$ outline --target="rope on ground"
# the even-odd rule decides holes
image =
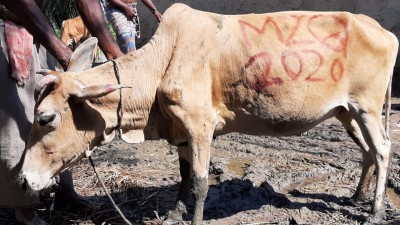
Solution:
[[[127,225],[132,225],[128,219],[127,221],[127,219],[119,208],[115,203],[111,196],[107,190],[103,181],[100,177],[99,174],[96,169],[93,161],[91,157],[90,155],[89,158],[90,163],[92,166],[96,175],[102,186],[106,194],[110,200],[114,208],[118,213]]]

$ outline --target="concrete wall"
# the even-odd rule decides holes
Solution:
[[[266,13],[271,12],[293,10],[324,11],[347,11],[355,13],[360,13],[368,15],[376,19],[384,27],[389,30],[394,27],[396,23],[400,23],[400,0],[152,0],[162,14],[172,3],[183,3],[200,10],[224,14]],[[144,6],[142,2],[138,1],[138,7],[141,23],[142,36],[138,41],[138,45],[140,46],[147,42],[155,32],[157,25],[153,16],[148,9]]]

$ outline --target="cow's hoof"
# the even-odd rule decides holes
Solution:
[[[361,204],[363,203],[357,200],[358,199],[348,198],[340,198],[338,204],[344,206],[350,206],[355,207],[360,205]]]
[[[382,222],[384,215],[384,213],[382,212],[378,213],[371,214],[363,224],[363,225],[367,225],[380,224]]]
[[[184,212],[186,214],[187,212],[185,203],[184,203],[180,200],[178,200],[176,204],[175,209],[168,212],[166,216],[167,217],[163,222],[164,224],[168,224],[170,225],[174,224],[178,224],[182,222],[183,220],[183,216]]]
[[[166,220],[164,221],[168,221],[172,223],[170,224],[173,224],[177,222],[181,222],[183,219],[183,212],[179,210],[175,210],[177,209],[173,210],[172,210],[168,212],[166,216]]]
[[[166,225],[177,225],[182,223],[184,221],[180,220],[176,220],[172,218],[170,218],[168,217],[167,219],[163,221],[163,224]]]
[[[356,191],[351,198],[351,199],[355,201],[355,202],[362,203],[370,202],[372,198],[372,192],[364,191]]]

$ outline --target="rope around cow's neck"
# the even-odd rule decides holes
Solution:
[[[122,120],[123,115],[122,108],[122,89],[119,90],[120,95],[120,99],[117,108],[117,123],[118,123],[115,129],[117,130],[117,135],[119,131],[120,132]],[[117,63],[114,59],[110,60],[112,61],[114,68],[115,75],[118,83],[119,85],[121,84],[120,79],[119,67]]]
[[[95,173],[103,188],[103,189],[110,200],[114,208],[118,213],[127,225],[132,225],[128,219],[127,221],[127,219],[119,208],[115,203],[111,196],[107,190],[103,181],[100,177],[99,174],[96,169],[93,161],[91,157],[92,156],[87,157],[89,158],[90,163],[92,166]]]
[[[114,208],[118,213],[127,225],[132,225],[128,219],[127,221],[127,219],[119,208],[115,203],[108,191],[103,181],[100,177],[99,174],[96,169],[93,161],[90,155],[88,156],[90,163],[96,175],[102,186],[104,191],[108,197],[112,204]],[[120,88],[120,98],[117,109],[117,123],[118,123],[116,127],[117,133],[119,132],[121,128],[121,124],[123,113],[121,109],[122,109],[122,91]],[[117,79],[118,84],[120,84],[120,79],[119,68],[117,62],[113,60],[110,60],[113,62],[115,75]]]

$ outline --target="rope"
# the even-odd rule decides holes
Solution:
[[[114,208],[118,213],[127,225],[133,225],[126,218],[119,208],[115,203],[111,196],[107,190],[105,185],[101,178],[100,177],[96,169],[93,161],[89,153],[89,160],[92,167],[105,192],[112,204]],[[122,118],[123,114],[121,109],[122,107],[122,91],[120,88],[120,100],[118,104],[117,111],[117,119],[118,123],[116,128],[118,133],[120,131]],[[114,66],[114,70],[118,84],[120,84],[120,77],[119,68],[117,62],[113,60],[110,61],[112,61]]]
[[[89,158],[90,163],[92,166],[95,173],[103,188],[103,189],[111,202],[114,208],[118,213],[127,225],[132,225],[128,219],[127,221],[127,219],[119,208],[115,203],[113,199],[107,190],[104,183],[100,177],[96,169],[93,161],[90,155]]]
[[[120,100],[117,107],[117,123],[118,123],[116,127],[117,133],[120,132],[121,128],[122,119],[123,115],[122,108],[122,89],[119,90],[120,96]],[[115,75],[117,80],[118,84],[121,84],[120,79],[119,67],[117,63],[114,59],[110,60],[113,62]]]

